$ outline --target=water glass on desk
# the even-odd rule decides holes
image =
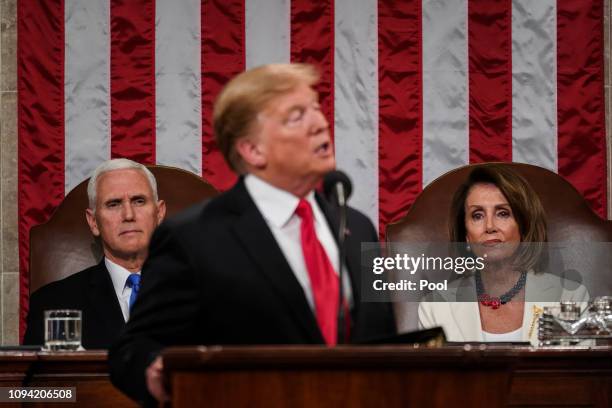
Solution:
[[[78,310],[60,309],[62,310],[47,310],[44,312],[45,330],[45,350],[50,351],[77,351],[81,346],[81,332],[82,312]]]

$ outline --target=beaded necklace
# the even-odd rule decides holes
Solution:
[[[490,307],[493,309],[498,309],[502,305],[508,303],[525,285],[527,272],[523,271],[515,285],[508,291],[499,297],[491,296],[485,293],[484,285],[481,278],[480,271],[476,271],[475,280],[476,284],[477,298],[480,303],[484,306]]]

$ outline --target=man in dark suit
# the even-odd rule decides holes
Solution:
[[[193,208],[160,226],[152,239],[149,258],[144,266],[142,290],[131,319],[109,356],[113,383],[134,399],[143,401],[150,394],[160,401],[168,398],[161,381],[163,362],[157,354],[165,346],[196,344],[336,344],[338,331],[336,315],[339,306],[336,238],[338,227],[338,215],[314,190],[326,174],[336,167],[328,123],[320,110],[317,93],[312,88],[319,76],[312,66],[300,64],[280,64],[260,67],[240,74],[225,87],[215,103],[214,126],[217,142],[229,165],[242,175],[235,187],[205,205]],[[343,284],[348,300],[345,306],[350,309],[350,340],[356,342],[371,338],[391,335],[396,331],[389,304],[361,302],[360,265],[360,243],[378,240],[373,224],[362,214],[349,208],[346,265],[349,275]]]
[[[158,199],[155,177],[145,166],[127,159],[114,159],[103,163],[95,170],[88,184],[89,207],[85,215],[92,233],[101,240],[104,256],[100,263],[61,280],[48,284],[31,295],[24,344],[44,344],[44,311],[52,309],[76,309],[82,311],[82,343],[85,348],[108,348],[117,337],[129,317],[131,301],[136,297],[140,272],[147,255],[149,242],[154,230],[165,216],[165,203]]]

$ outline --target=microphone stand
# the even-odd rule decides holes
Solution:
[[[345,314],[346,310],[344,306],[345,297],[344,292],[344,274],[343,261],[345,257],[345,244],[347,217],[346,214],[346,203],[344,187],[341,183],[336,183],[336,190],[339,206],[338,252],[339,256],[338,263],[339,285],[339,293],[338,316],[337,326],[338,330],[338,344],[344,344],[347,342],[346,323],[347,322]]]

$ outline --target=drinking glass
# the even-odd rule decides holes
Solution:
[[[60,310],[47,310],[44,312],[45,330],[45,349],[51,351],[76,351],[81,345],[81,334],[82,312],[78,310],[62,309]]]

